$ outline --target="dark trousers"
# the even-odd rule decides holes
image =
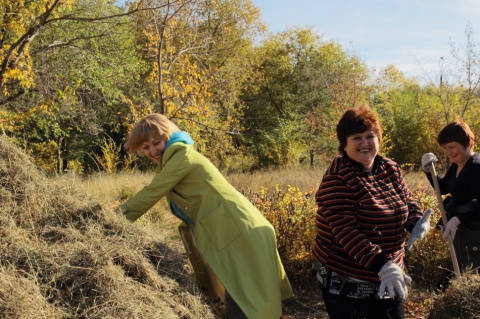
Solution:
[[[228,293],[229,292],[225,291],[225,307],[226,319],[247,319],[246,315],[243,312],[237,304],[231,297]]]
[[[370,299],[372,300],[355,299],[339,296],[334,294],[326,293],[322,286],[322,293],[325,305],[330,319],[404,319],[404,299]]]

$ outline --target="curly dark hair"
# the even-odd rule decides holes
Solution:
[[[358,133],[362,133],[368,130],[372,130],[377,136],[380,144],[382,139],[382,130],[381,125],[377,117],[373,112],[368,106],[364,105],[357,108],[353,108],[346,110],[342,117],[339,121],[336,128],[339,144],[338,151],[343,152],[346,146],[347,142],[347,138],[352,135]]]

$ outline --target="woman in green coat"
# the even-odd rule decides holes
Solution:
[[[256,208],[253,204],[233,187],[210,161],[193,148],[193,141],[187,133],[181,131],[169,120],[161,114],[150,114],[137,122],[127,138],[125,145],[130,154],[139,153],[151,159],[158,164],[152,182],[119,207],[126,218],[133,221],[141,216],[165,195],[169,201],[172,212],[186,224],[191,231],[194,248],[208,268],[223,286],[226,292],[225,305],[228,318],[277,319],[282,315],[282,300],[293,296],[291,287],[278,254],[274,228]]]

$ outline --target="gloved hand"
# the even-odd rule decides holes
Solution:
[[[409,239],[407,247],[407,250],[410,250],[416,240],[424,238],[426,234],[430,231],[430,218],[432,211],[429,207],[424,213],[422,217],[416,224],[411,233],[410,239]]]
[[[453,216],[448,222],[443,231],[443,235],[442,236],[444,240],[448,240],[447,239],[449,235],[453,241],[454,238],[459,224],[461,223],[458,217],[457,216]]]
[[[426,172],[430,172],[429,164],[433,162],[438,162],[438,160],[434,154],[432,153],[427,153],[423,155],[421,161],[422,169]]]
[[[411,283],[411,278],[403,272],[401,268],[397,265],[390,261],[381,268],[378,274],[381,281],[379,292],[378,292],[380,297],[384,297],[387,288],[389,296],[393,298],[396,290],[398,297],[403,298],[407,298],[408,292],[407,283]]]

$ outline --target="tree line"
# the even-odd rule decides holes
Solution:
[[[52,173],[105,171],[109,172],[147,166],[145,161],[129,158],[122,146],[126,133],[139,118],[153,112],[165,114],[192,135],[199,150],[223,170],[244,171],[274,166],[305,165],[324,165],[338,152],[334,126],[346,108],[367,104],[379,114],[384,128],[383,153],[403,165],[414,166],[426,151],[441,152],[436,143],[436,134],[446,123],[459,119],[467,121],[476,133],[480,130],[479,106],[480,60],[470,24],[465,27],[466,43],[463,47],[452,44],[447,66],[441,59],[436,75],[426,72],[423,79],[407,77],[392,64],[379,71],[370,69],[361,58],[334,41],[326,41],[309,27],[290,28],[278,33],[270,33],[261,18],[261,11],[249,0],[147,0],[127,1],[123,6],[111,0],[0,0],[0,129],[33,157],[40,168]]]

